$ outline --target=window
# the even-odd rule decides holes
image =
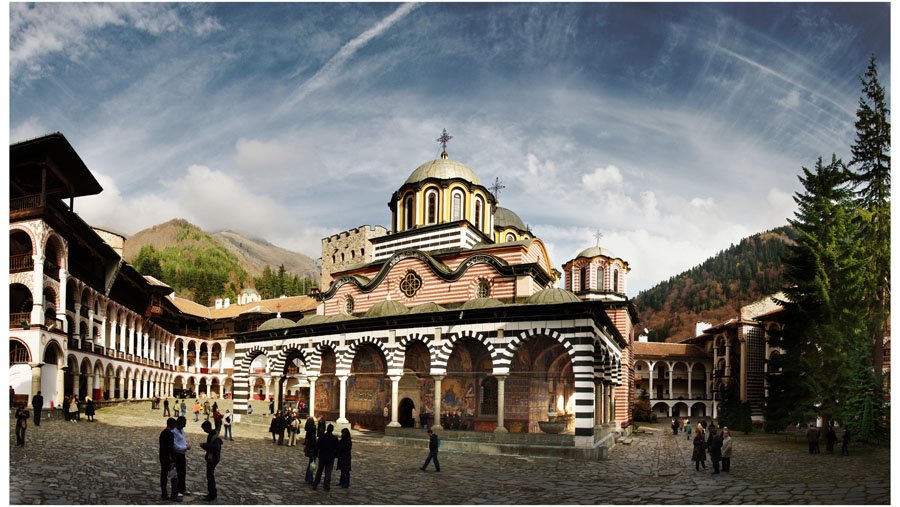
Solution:
[[[604,269],[602,266],[597,268],[597,290],[603,290],[605,289],[604,278]]]
[[[414,225],[414,200],[412,195],[408,195],[404,200],[404,229],[411,229]]]
[[[476,294],[475,294],[477,298],[485,298],[490,297],[490,283],[486,280],[479,280],[479,281],[476,287]]]
[[[580,271],[580,291],[584,291],[588,290],[587,269],[586,267],[582,267]]]
[[[344,306],[343,310],[345,314],[350,315],[354,312],[355,302],[352,296],[346,296],[344,302]]]
[[[463,214],[464,198],[463,193],[459,190],[454,190],[452,194],[452,201],[451,220],[454,221],[463,220]]]
[[[409,271],[400,282],[400,290],[407,298],[413,298],[422,286],[422,279],[418,274],[413,271]]]
[[[496,378],[492,376],[489,376],[484,379],[481,384],[481,402],[480,415],[496,415],[498,410],[498,382]]]
[[[437,191],[431,189],[426,194],[426,224],[433,224],[437,223],[438,219],[437,217],[438,213],[438,198]]]
[[[476,228],[480,230],[482,229],[483,201],[479,196],[475,200],[475,207],[474,216]]]
[[[618,293],[619,291],[619,272],[616,268],[613,272],[612,291]]]
[[[20,342],[16,341],[10,341],[10,353],[9,357],[10,361],[10,365],[16,364],[29,363],[29,356],[27,348]]]
[[[512,233],[507,233],[505,238],[505,242],[513,242],[517,239],[515,239],[515,235]]]

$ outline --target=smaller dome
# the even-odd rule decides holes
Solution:
[[[418,314],[438,312],[447,310],[445,308],[435,303],[431,302],[427,302],[414,307],[408,312],[411,314]]]
[[[597,246],[593,246],[585,249],[580,252],[576,257],[577,258],[581,257],[590,258],[599,256],[603,256],[611,258],[615,258],[616,257],[613,253],[606,249],[602,247]]]
[[[502,229],[509,227],[515,228],[523,231],[527,231],[527,227],[522,219],[515,213],[507,208],[497,207],[494,216],[494,222],[495,228]]]
[[[320,315],[310,315],[312,316],[304,317],[297,321],[297,325],[302,326],[318,324],[325,322],[327,319],[327,317]]]
[[[525,302],[527,304],[558,304],[576,302],[581,302],[581,300],[573,293],[567,290],[559,288],[546,288],[528,297]]]
[[[386,301],[381,301],[372,306],[364,315],[367,318],[374,318],[405,314],[409,313],[409,309],[405,306],[395,301],[385,300]]]
[[[297,325],[294,321],[284,318],[273,318],[264,322],[258,327],[257,331],[264,331],[288,328],[293,327]]]
[[[475,298],[464,303],[461,307],[462,310],[477,309],[496,307],[505,305],[503,303],[495,299],[491,298]]]
[[[355,320],[359,318],[351,315],[343,314],[338,314],[328,317],[324,322],[330,323],[339,322],[349,320]]]

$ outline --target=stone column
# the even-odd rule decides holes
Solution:
[[[74,305],[74,317],[73,321],[74,329],[72,330],[72,334],[78,344],[79,348],[83,347],[82,346],[82,338],[80,331],[80,321],[81,317],[80,314],[81,304],[77,302]]]
[[[128,333],[128,353],[133,355],[135,357],[139,356],[136,350],[136,334],[135,323],[132,323],[132,327],[129,328]]]
[[[94,317],[95,315],[93,309],[89,309],[88,314],[88,333],[87,342],[97,345],[97,341],[98,337],[94,335]]]
[[[54,402],[56,406],[61,406],[64,396],[64,378],[67,367],[63,366],[64,367],[58,367],[57,374],[57,379],[56,392],[54,398]]]
[[[127,399],[131,400],[134,398],[135,382],[135,378],[132,376],[126,376],[127,380],[126,382],[127,392]]]
[[[115,399],[123,399],[125,396],[126,391],[125,390],[125,378],[124,373],[122,377],[118,377],[118,397]]]
[[[342,424],[350,423],[346,417],[347,384],[347,381],[350,375],[342,375],[338,377],[340,384],[339,416],[336,422]],[[397,384],[395,382],[392,387],[394,400],[396,400],[396,395],[397,391],[396,388]],[[392,381],[395,377],[391,377]]]
[[[309,390],[310,390],[309,399],[309,416],[315,419],[315,393],[316,383],[318,379],[318,376],[308,376],[308,380],[310,385]]]
[[[128,353],[127,342],[127,316],[125,316],[122,321],[119,335],[120,341],[119,345],[117,348],[117,350],[124,353]]]
[[[648,362],[649,368],[649,398],[651,401],[651,412],[652,410],[652,401],[655,396],[653,389],[653,385],[654,369],[656,362]]]
[[[391,381],[391,420],[388,426],[391,427],[400,427],[400,423],[398,421],[399,387],[399,381],[402,377],[398,375],[394,375],[389,377]]]
[[[498,389],[497,396],[497,427],[494,432],[505,433],[508,431],[505,427],[505,421],[504,417],[505,409],[505,383],[506,375],[494,375],[497,380],[497,385]]]
[[[688,399],[692,399],[692,373],[693,363],[688,363],[687,368],[687,377]]]
[[[64,268],[60,268],[59,275],[60,284],[59,285],[59,303],[56,307],[56,318],[61,321],[63,331],[68,332],[68,322],[66,318],[66,309],[67,287],[68,272]]]
[[[210,379],[207,379],[206,386],[206,397],[209,398],[211,393],[211,383]]]
[[[444,375],[432,375],[434,382],[434,421],[431,428],[435,430],[442,430],[441,421],[441,385]]]
[[[183,366],[185,371],[187,371],[188,363],[188,347],[187,340],[182,340],[183,350],[182,360]]]
[[[94,374],[87,374],[86,391],[86,396],[94,399],[94,393],[93,395],[94,387]]]
[[[667,363],[669,371],[669,394],[668,399],[674,399],[673,383],[674,377],[674,363]]]
[[[41,368],[44,363],[39,362],[37,363],[28,363],[31,368],[32,377],[30,397],[27,403],[29,407],[31,403],[30,398],[37,394],[38,391],[41,391]],[[44,399],[49,402],[49,397]]]
[[[212,352],[211,348],[209,344],[207,344],[207,368],[211,373],[212,367]]]
[[[106,331],[107,331],[107,317],[108,316],[104,315],[101,320],[100,335],[100,342],[104,348],[112,348],[112,345],[108,338]],[[105,349],[104,352],[105,355]]]
[[[606,423],[605,418],[605,413],[606,407],[605,398],[606,394],[605,385],[602,381],[597,382],[598,386],[595,393],[597,398],[595,409],[598,411],[597,425],[602,425]]]
[[[725,375],[730,377],[732,376],[731,361],[731,345],[730,340],[727,340],[726,343],[725,362],[726,360],[725,367]]]
[[[265,389],[265,400],[267,403],[271,392],[270,389],[271,384],[272,380],[271,378],[266,378],[268,379],[264,379]]]
[[[44,324],[43,306],[43,273],[45,256],[39,254],[32,255],[33,261],[33,277],[32,281],[33,301],[30,320],[31,325],[40,325]]]

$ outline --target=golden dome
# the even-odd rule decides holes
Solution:
[[[456,178],[464,180],[477,185],[481,185],[480,180],[472,170],[462,163],[446,158],[446,153],[442,153],[441,158],[424,163],[414,170],[404,183],[405,184],[415,183],[430,178],[434,178],[443,180],[447,180]]]

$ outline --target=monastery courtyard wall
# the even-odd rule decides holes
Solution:
[[[690,444],[682,434],[675,438],[664,424],[648,427],[648,432],[633,434],[630,444],[615,446],[606,461],[580,461],[518,456],[490,456],[441,451],[441,473],[418,471],[427,452],[424,439],[419,447],[401,446],[355,433],[350,490],[333,487],[331,492],[313,491],[303,484],[304,457],[302,447],[274,447],[268,430],[268,411],[263,402],[253,402],[254,414],[235,427],[235,442],[226,442],[216,473],[220,496],[215,504],[601,504],[887,504],[890,500],[889,448],[851,444],[851,456],[807,454],[805,440],[761,434],[736,435],[732,473],[712,476],[709,469],[696,473],[690,459]],[[43,422],[39,428],[29,424],[25,449],[14,447],[14,418],[9,419],[10,504],[158,504],[158,435],[164,424],[161,410],[150,410],[148,401],[100,409],[94,422],[67,423],[56,419]],[[205,484],[200,424],[188,413],[187,433],[193,448],[188,454],[188,490],[194,492],[183,503],[204,504]]]

